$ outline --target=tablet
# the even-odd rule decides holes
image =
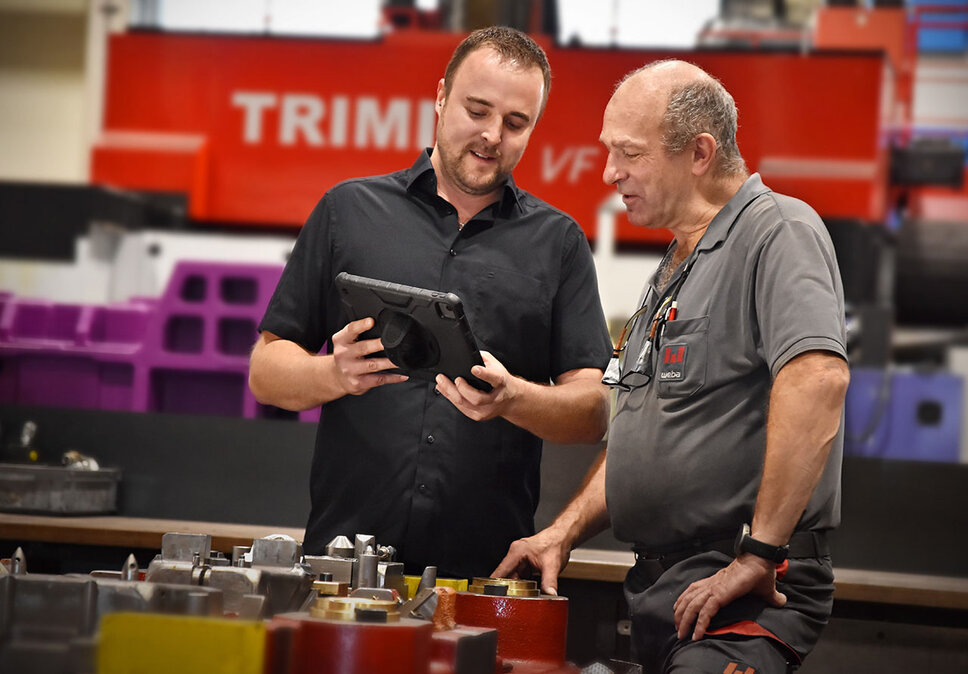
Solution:
[[[460,376],[480,390],[491,391],[491,385],[471,375],[471,366],[484,364],[464,312],[462,302],[456,294],[402,285],[341,272],[335,279],[347,322],[372,317],[376,322],[375,327],[361,335],[360,339],[382,338],[385,351],[372,356],[387,356],[399,369],[391,370],[417,379],[433,382],[439,372],[453,380]]]

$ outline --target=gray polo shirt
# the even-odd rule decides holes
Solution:
[[[754,173],[712,221],[692,255],[679,266],[665,289],[654,288],[654,275],[643,294],[652,308],[674,289],[685,268],[690,269],[678,295],[678,316],[666,325],[651,358],[655,375],[649,384],[618,396],[616,413],[609,432],[606,473],[607,504],[616,538],[658,550],[691,540],[732,536],[752,515],[765,453],[767,409],[772,380],[789,360],[809,350],[824,350],[846,358],[843,289],[832,243],[820,218],[806,203],[770,191]],[[839,523],[843,427],[842,423],[824,472],[797,529],[831,528]],[[654,308],[636,321],[628,347],[630,355],[640,353]]]

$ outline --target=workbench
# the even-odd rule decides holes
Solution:
[[[966,671],[968,660],[968,586],[968,578],[835,567],[835,598],[833,614],[818,646],[801,668],[802,674],[821,674],[832,671],[932,671],[944,674]],[[162,535],[171,532],[211,534],[213,550],[229,553],[235,545],[249,546],[254,539],[281,533],[301,541],[303,528],[204,521],[117,516],[60,517],[0,513],[0,556],[9,555],[20,544],[27,552],[28,572],[34,555],[62,560],[75,572],[93,564],[92,568],[109,569],[119,566],[131,551],[143,566],[160,550]],[[574,551],[559,580],[559,592],[569,598],[568,658],[577,663],[604,657],[629,658],[627,610],[621,584],[634,559],[630,551],[581,548]]]
[[[25,541],[125,548],[160,549],[162,536],[169,532],[210,534],[214,550],[230,553],[233,546],[249,546],[254,539],[276,534],[284,534],[301,541],[304,533],[303,528],[114,516],[64,517],[0,513],[0,541]],[[903,573],[841,568],[835,566],[835,599],[879,604],[913,606],[968,611],[968,578],[944,577],[923,574]],[[572,553],[571,561],[561,574],[561,578],[620,584],[634,561],[632,552],[578,548]]]

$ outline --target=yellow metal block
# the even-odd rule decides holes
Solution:
[[[468,585],[468,579],[437,578],[436,586],[441,587],[450,587],[460,592],[467,591]],[[408,597],[415,597],[419,585],[420,577],[411,575],[405,575],[404,578],[408,591]]]
[[[135,613],[106,614],[101,620],[97,661],[98,674],[241,674],[263,674],[267,632],[263,623],[231,619]]]
[[[436,586],[441,587],[448,587],[452,588],[456,591],[463,592],[468,590],[468,579],[437,578]]]

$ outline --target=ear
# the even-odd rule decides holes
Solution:
[[[698,176],[705,175],[711,171],[714,165],[717,147],[717,142],[710,133],[700,133],[694,140],[692,163],[692,170],[693,174]]]
[[[444,78],[441,78],[438,83],[436,93],[435,109],[437,110],[438,114],[444,103],[445,99],[445,83]]]

